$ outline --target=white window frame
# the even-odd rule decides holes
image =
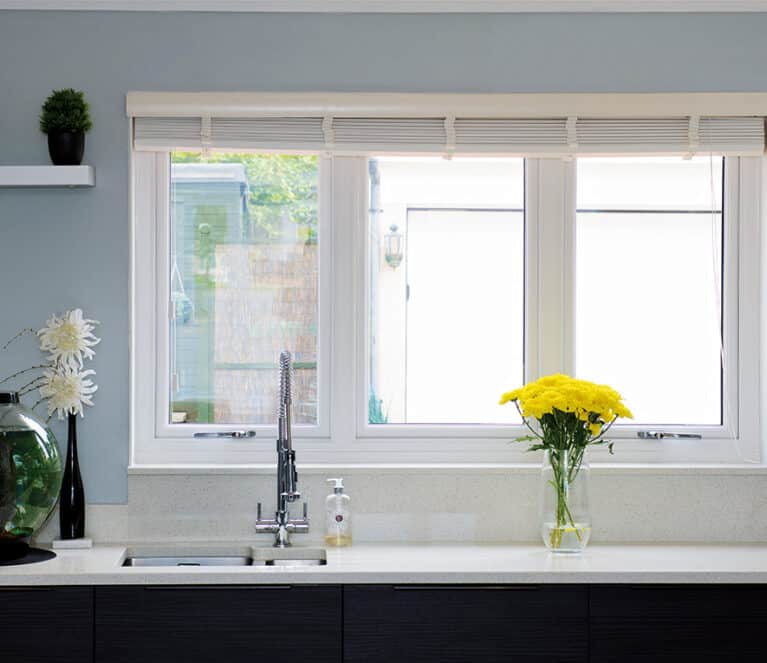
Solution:
[[[421,443],[423,450],[428,451],[448,440],[474,440],[474,450],[477,443],[488,445],[491,449],[498,440],[507,441],[515,436],[525,435],[525,427],[499,424],[368,424],[368,407],[357,407],[355,421],[357,439],[370,445],[378,444],[384,452],[384,445],[398,440],[408,447]],[[357,355],[355,364],[356,382],[356,393],[364,405],[368,402],[370,335],[369,320],[371,274],[368,261],[370,253],[370,225],[368,221],[369,205],[366,201],[363,220],[346,219],[344,223],[351,224],[354,238],[354,254],[359,257],[355,282],[362,286],[357,288],[356,301],[361,314],[356,316]],[[536,338],[538,333],[537,312],[530,306],[532,298],[525,292],[525,338]],[[534,241],[535,236],[529,232],[529,209],[525,209],[525,230],[524,265],[537,264],[530,253],[536,250]],[[359,169],[368,172],[368,157],[360,157],[355,160]],[[524,364],[527,368],[531,362],[528,343],[524,353]],[[484,360],[478,349],[477,362]],[[525,182],[530,181],[526,173]]]
[[[262,461],[266,457],[247,440],[219,439],[194,439],[191,434],[244,430],[255,431],[261,447],[264,439],[273,439],[277,435],[276,420],[274,425],[226,424],[173,425],[168,422],[170,407],[170,335],[166,322],[172,314],[170,303],[170,190],[162,183],[170,183],[170,155],[166,152],[135,152],[132,157],[134,213],[133,217],[132,296],[132,464],[197,463],[249,463]],[[326,440],[330,438],[330,366],[332,331],[331,271],[332,259],[332,242],[323,238],[331,236],[332,201],[329,196],[319,196],[319,236],[318,383],[319,405],[317,425],[294,424],[296,438]],[[319,191],[329,190],[332,163],[323,156],[320,160]]]
[[[297,427],[294,437],[303,467],[350,467],[498,466],[537,463],[539,456],[525,453],[526,445],[508,443],[523,430],[518,426],[474,426],[368,425],[367,420],[367,248],[368,181],[366,156],[322,157],[320,197],[320,421],[318,427]],[[201,440],[191,438],[192,428],[168,425],[165,419],[168,409],[156,406],[158,394],[167,393],[167,359],[167,278],[167,253],[159,228],[169,230],[168,191],[160,183],[169,181],[168,153],[132,152],[133,183],[131,466],[266,466],[273,465],[275,426],[198,426],[194,431],[256,429],[255,440]],[[727,159],[725,205],[724,337],[729,361],[724,373],[725,397],[736,420],[705,428],[663,427],[667,430],[701,433],[702,440],[637,441],[636,427],[626,426],[615,430],[616,456],[607,456],[605,449],[594,449],[593,460],[604,463],[688,466],[703,464],[738,465],[762,460],[759,411],[760,285],[762,158],[744,157]],[[557,158],[536,158],[526,160],[525,224],[526,284],[526,381],[551,372],[572,372],[574,353],[574,294],[572,280],[575,250],[575,162]]]
[[[759,370],[760,252],[760,239],[762,159],[753,157],[731,157],[726,159],[723,206],[724,261],[722,298],[723,312],[723,341],[726,359],[723,369],[723,423],[719,425],[641,425],[619,422],[609,435],[616,443],[616,456],[609,456],[606,448],[594,448],[592,458],[600,462],[659,463],[688,465],[698,463],[742,464],[762,461],[762,445],[760,437]],[[555,215],[546,216],[541,223],[554,225],[551,233],[564,238],[561,244],[562,254],[541,257],[541,264],[563,264],[574,277],[568,285],[566,275],[554,274],[552,280],[562,279],[562,301],[550,300],[550,310],[563,312],[560,320],[553,314],[551,323],[563,331],[561,369],[573,374],[575,349],[574,315],[575,285],[574,281],[576,194],[576,165],[574,161],[566,164],[564,191],[565,210],[558,220]],[[701,439],[639,440],[636,433],[652,429],[668,432],[699,434]],[[542,357],[555,356],[555,344],[548,351],[542,347]],[[556,248],[556,244],[543,242],[540,249]],[[543,374],[554,372],[555,366],[545,366]],[[543,339],[553,337],[553,330]],[[547,192],[551,190],[553,182],[546,187]]]

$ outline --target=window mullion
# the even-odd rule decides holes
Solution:
[[[367,160],[363,157],[334,157],[332,161],[331,189],[332,213],[332,327],[331,436],[334,446],[346,445],[356,436],[356,419],[364,409],[359,395],[364,393],[365,377],[364,317],[365,251],[364,221],[367,213]]]
[[[727,159],[725,170],[726,178],[737,162],[737,216],[725,206],[725,228],[735,224],[737,233],[737,271],[735,275],[725,274],[728,278],[725,300],[727,315],[736,317],[737,327],[729,333],[737,338],[737,352],[729,345],[729,364],[727,368],[725,397],[731,399],[729,408],[737,417],[738,454],[742,461],[763,462],[765,434],[764,407],[765,390],[761,385],[764,378],[764,362],[753,360],[761,356],[760,346],[764,341],[765,322],[762,301],[765,280],[763,255],[765,248],[763,192],[766,184],[763,158],[751,158]],[[728,182],[726,206],[734,184]],[[735,298],[735,289],[738,294],[735,303],[729,301]],[[728,236],[732,242],[732,233],[728,231]]]
[[[170,268],[171,230],[170,226],[171,172],[170,154],[165,152],[155,154],[156,189],[155,230],[156,254],[154,258],[155,328],[155,400],[157,404],[155,411],[155,436],[167,427],[170,408],[170,336],[168,327],[170,311]]]
[[[530,192],[536,195],[531,201],[535,209],[534,217],[537,246],[532,255],[536,260],[537,283],[533,284],[537,291],[537,301],[533,300],[538,324],[537,347],[537,357],[531,357],[531,369],[529,377],[561,372],[572,374],[574,367],[574,267],[575,171],[574,162],[557,159],[539,159],[531,171],[536,173],[537,181],[531,183]]]
[[[540,267],[539,244],[539,211],[538,207],[540,186],[540,159],[528,157],[525,161],[525,332],[525,346],[524,350],[525,364],[524,381],[531,381],[540,377],[539,298],[539,271]]]
[[[137,442],[152,439],[154,435],[155,418],[151,415],[155,410],[155,384],[156,370],[155,359],[157,328],[155,298],[145,294],[155,292],[157,280],[156,251],[157,213],[157,194],[158,182],[163,182],[158,173],[160,157],[151,152],[132,154],[133,183],[132,192],[133,215],[143,222],[134,224],[132,240],[134,244],[131,254],[132,285],[131,292],[132,325],[131,336],[131,463],[142,462],[141,451]]]

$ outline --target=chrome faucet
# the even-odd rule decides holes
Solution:
[[[279,358],[280,380],[277,451],[277,508],[274,519],[262,519],[261,515],[262,507],[259,501],[255,529],[256,533],[275,533],[274,547],[284,548],[290,546],[290,533],[306,533],[310,530],[307,514],[307,503],[303,503],[303,517],[299,519],[291,519],[289,513],[289,504],[299,500],[302,495],[297,490],[297,473],[295,465],[295,452],[292,447],[291,405],[292,401],[292,362],[290,352],[282,351]]]

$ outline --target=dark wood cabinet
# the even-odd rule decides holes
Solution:
[[[316,663],[338,663],[342,657],[342,609],[341,588],[332,586],[198,586],[96,587],[96,662],[101,663],[197,663],[252,663],[259,660],[292,660]]]
[[[514,662],[519,663],[584,663],[588,660],[588,588],[581,586],[557,586],[511,585],[483,586],[460,585],[424,586],[405,585],[401,586],[353,586],[344,588],[344,663],[432,663]]]
[[[0,660],[30,663],[236,663],[287,658],[314,663],[496,663],[709,663],[727,661],[746,663],[764,661],[764,634],[767,623],[767,585],[492,585],[220,586],[147,586],[0,588]]]
[[[21,661],[28,663],[90,663],[93,659],[93,588],[73,587],[10,588],[2,587],[0,591],[0,661]]]
[[[719,586],[713,585],[641,586],[593,586],[590,591],[590,646],[592,663],[622,662],[627,663],[707,663],[764,661],[764,634],[767,621],[767,589],[761,586]]]

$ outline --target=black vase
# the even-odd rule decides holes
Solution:
[[[65,540],[83,538],[85,527],[85,495],[77,455],[76,414],[70,413],[68,417],[68,440],[59,505],[60,529],[61,539]]]
[[[83,132],[74,132],[54,129],[48,132],[48,147],[51,160],[54,165],[80,165],[83,159],[84,151],[85,136]]]

